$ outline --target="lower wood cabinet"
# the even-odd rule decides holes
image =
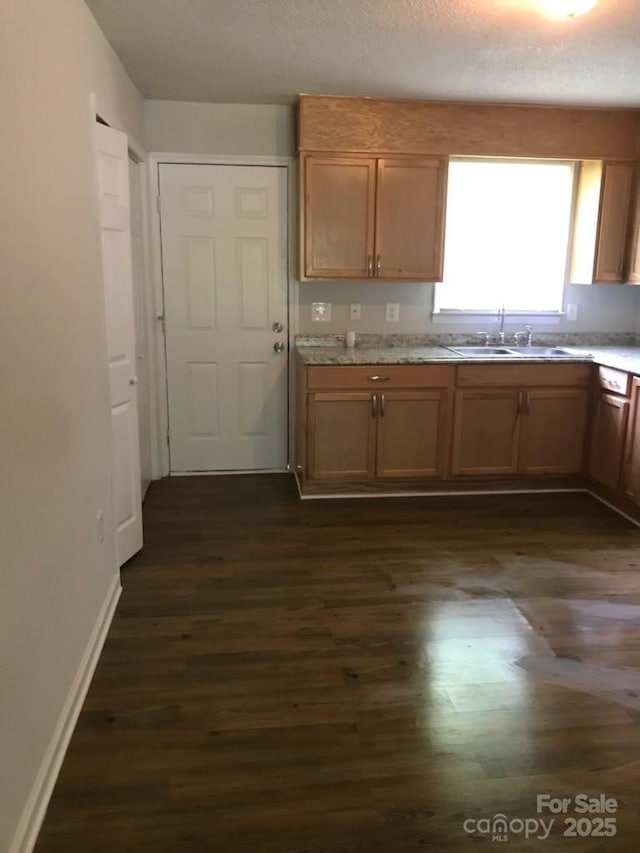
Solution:
[[[450,443],[452,390],[455,368],[426,365],[421,368],[394,365],[388,368],[337,367],[312,368],[305,384],[298,392],[306,395],[306,440],[298,443],[306,463],[299,470],[305,480],[358,480],[380,478],[442,478],[445,474]]]
[[[518,392],[513,388],[501,389],[472,388],[457,391],[455,401],[454,430],[452,460],[452,474],[475,476],[502,474],[512,474],[517,471],[520,428],[518,401]]]
[[[640,521],[639,511],[640,505],[640,378],[612,368],[599,367],[596,378],[596,391],[592,423],[588,473],[595,491],[613,504]]]
[[[591,369],[588,365],[498,365],[492,366],[475,365],[459,369],[455,407],[452,458],[452,476],[576,474],[583,472],[589,396],[589,381]]]
[[[613,491],[617,491],[620,484],[630,402],[629,398],[598,389],[593,414],[588,470],[589,477]]]
[[[357,479],[373,477],[375,469],[376,415],[371,395],[365,392],[320,392],[310,395],[308,402],[308,459],[309,475],[311,479]]]
[[[473,365],[303,366],[298,387],[298,474],[302,482],[341,481],[434,481],[454,478],[583,474],[592,367],[588,364]],[[640,458],[634,459],[640,482]]]
[[[526,474],[581,473],[584,467],[585,447],[589,401],[588,388],[547,388],[543,389],[530,389],[525,392],[519,462],[519,472]]]
[[[640,506],[640,378],[634,377],[632,381],[631,406],[626,438],[626,448],[622,486],[625,497],[635,504]]]
[[[631,407],[626,440],[626,448],[622,486],[625,497],[640,507],[640,378],[634,376],[631,383]]]
[[[443,477],[445,468],[445,454],[449,424],[448,409],[448,392],[444,390],[426,391],[393,391],[382,393],[376,399],[378,413],[375,474],[379,477]]]

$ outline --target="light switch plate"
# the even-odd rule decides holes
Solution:
[[[573,322],[577,321],[578,313],[578,305],[575,303],[568,303],[566,306],[566,316],[568,321]]]
[[[386,303],[385,318],[386,322],[399,322],[399,303]]]
[[[361,320],[361,307],[360,303],[351,303],[349,307],[349,316],[351,320]]]
[[[331,303],[325,302],[313,302],[311,305],[311,313],[312,321],[317,322],[329,322],[331,319]]]

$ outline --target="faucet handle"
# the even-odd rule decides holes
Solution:
[[[520,344],[520,338],[523,336],[528,335],[528,331],[516,331],[513,335],[513,337],[515,344],[519,346]]]
[[[531,346],[532,345],[533,335],[533,327],[528,324],[524,326],[527,333],[527,346]]]
[[[490,333],[488,332],[479,331],[475,333],[475,335],[476,336],[484,337],[484,346],[488,346],[490,341]]]

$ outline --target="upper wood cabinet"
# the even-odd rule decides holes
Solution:
[[[626,279],[629,283],[640,283],[640,164],[636,164],[632,196],[629,228],[627,257],[628,265]]]
[[[442,279],[443,267],[444,217],[446,182],[448,163],[445,159],[385,159],[377,161],[376,250],[375,276],[382,278],[437,281]]]
[[[446,180],[448,162],[446,158],[406,157],[383,158],[333,157],[307,155],[302,158],[302,253],[301,274],[303,278],[327,278],[438,281],[442,279]]]
[[[626,162],[584,161],[579,166],[570,281],[576,283],[622,283],[628,279],[629,223],[634,172],[634,164]]]
[[[373,269],[375,222],[376,159],[308,157],[303,160],[303,271],[303,277],[344,278],[368,278]]]

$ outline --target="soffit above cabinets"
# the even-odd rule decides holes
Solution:
[[[298,92],[411,98],[623,106],[640,107],[640,96],[634,71],[640,60],[640,4],[635,0],[602,0],[587,16],[554,21],[542,13],[540,0],[378,0],[234,0],[86,0],[90,9],[145,98],[157,99],[239,103],[293,103]]]

